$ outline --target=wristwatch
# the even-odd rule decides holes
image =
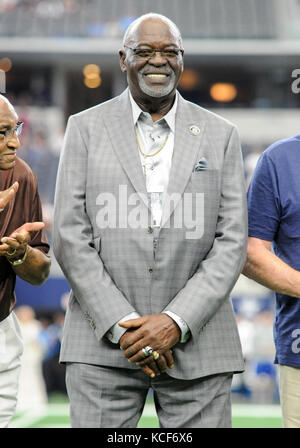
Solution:
[[[14,261],[9,260],[9,257],[8,259],[9,263],[13,266],[17,266],[23,264],[27,257],[29,248],[29,245],[27,244],[25,252],[22,258],[18,259]]]

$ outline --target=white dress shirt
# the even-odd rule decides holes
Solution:
[[[140,158],[145,176],[146,188],[151,206],[152,218],[152,223],[153,227],[160,227],[162,214],[164,195],[167,190],[172,161],[174,144],[175,126],[175,117],[177,106],[177,94],[173,107],[164,117],[154,123],[150,114],[142,111],[130,95],[130,99],[132,107],[133,119],[137,136],[142,150],[144,154],[153,154],[157,151],[159,151],[154,157],[146,157],[139,151]]]
[[[138,144],[140,145],[139,154],[145,177],[146,184],[146,188],[151,206],[152,223],[153,227],[160,228],[164,199],[164,195],[166,194],[169,181],[174,146],[175,126],[175,118],[178,100],[177,93],[172,107],[168,113],[158,121],[153,122],[150,114],[143,111],[134,100],[130,92],[129,93],[132,108],[133,120]],[[169,311],[163,311],[167,314],[176,322],[181,331],[181,338],[180,342],[185,342],[188,340],[190,333],[188,326],[184,320],[174,313]],[[116,323],[106,334],[106,335],[111,342],[117,343],[126,330]],[[138,313],[133,312],[120,320],[124,321],[139,317]],[[147,154],[153,154],[158,151],[153,157],[144,157],[142,153]]]

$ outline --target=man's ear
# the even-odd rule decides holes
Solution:
[[[126,55],[126,54],[123,50],[119,50],[120,62],[120,67],[122,72],[126,72],[127,70],[125,61]]]

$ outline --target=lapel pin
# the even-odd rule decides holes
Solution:
[[[190,125],[189,132],[193,135],[198,135],[200,134],[200,130],[199,127],[195,126],[197,125],[192,125],[191,127]]]

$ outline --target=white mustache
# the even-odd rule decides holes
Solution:
[[[139,73],[144,76],[145,72],[152,73],[158,73],[160,72],[150,71],[153,70],[153,67],[149,66],[151,65],[147,65],[145,66],[139,70]],[[164,68],[163,74],[168,75],[170,75],[174,72],[169,68],[165,69]]]

